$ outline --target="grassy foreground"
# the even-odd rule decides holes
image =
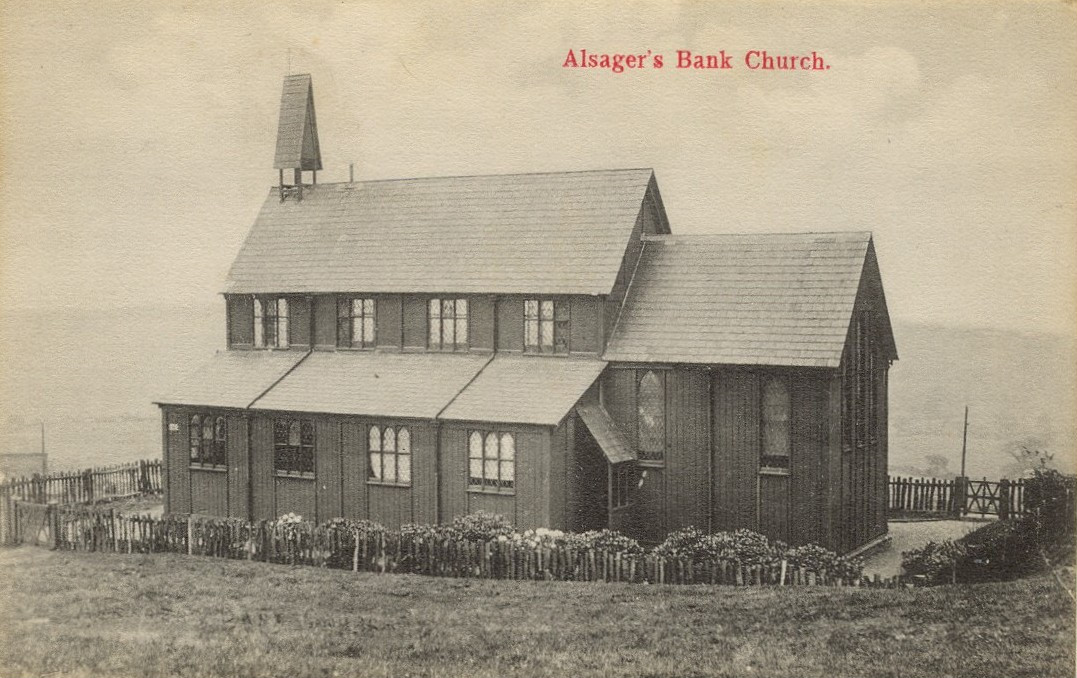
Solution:
[[[0,551],[0,676],[503,676],[508,675],[629,676],[1074,676],[1074,608],[1050,575],[1009,583],[908,590],[802,589],[749,589],[529,582],[497,582],[365,574],[167,555],[72,554],[27,547]]]

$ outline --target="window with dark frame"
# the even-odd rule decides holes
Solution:
[[[514,489],[515,479],[515,440],[513,434],[504,432],[472,430],[469,434],[469,489],[488,491],[510,491]]]
[[[570,306],[568,300],[536,299],[525,299],[524,304],[524,352],[545,353],[568,353],[570,332]]]
[[[190,459],[190,463],[194,465],[221,467],[227,466],[227,427],[226,418],[222,416],[213,416],[209,414],[192,414],[189,419]]]
[[[410,433],[407,427],[380,426],[374,425],[368,429],[368,482],[390,484],[411,485],[411,460]]]
[[[337,346],[347,348],[371,348],[375,346],[376,332],[376,307],[375,300],[371,298],[365,298],[343,297],[338,299],[337,340]]]
[[[468,350],[468,300],[464,298],[449,299],[433,298],[428,301],[428,346],[431,349],[447,351]]]
[[[315,436],[313,423],[309,420],[277,419],[274,423],[274,468],[277,473],[305,475],[314,475],[314,458]]]
[[[761,427],[761,466],[773,468],[788,468],[791,448],[790,431],[791,398],[787,380],[778,376],[769,376],[764,378],[762,390],[760,423]]]
[[[624,463],[612,467],[611,498],[611,506],[615,509],[628,507],[631,503],[634,489],[638,483],[639,474],[634,464]]]
[[[254,348],[288,348],[290,335],[288,299],[284,297],[255,297],[253,305],[254,321]]]
[[[665,373],[661,371],[647,370],[642,373],[637,383],[637,426],[638,448],[641,459],[652,460],[663,460],[665,448],[666,407],[665,400]]]

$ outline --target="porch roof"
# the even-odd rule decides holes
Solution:
[[[489,356],[345,351],[325,352],[315,351],[284,379],[251,405],[251,409],[319,413],[414,418],[435,418],[445,405],[468,384],[489,360]]]
[[[222,351],[187,375],[168,393],[154,402],[160,404],[186,404],[213,407],[246,408],[304,359],[305,353],[298,351]]]
[[[591,386],[608,363],[597,359],[543,357],[498,354],[480,373],[444,410],[438,418],[450,420],[545,425],[557,425]]]
[[[576,406],[576,411],[596,441],[611,465],[637,460],[638,456],[635,450],[629,443],[605,408],[597,401],[581,403]]]

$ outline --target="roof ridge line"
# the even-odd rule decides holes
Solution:
[[[447,179],[489,178],[496,177],[546,176],[555,175],[584,174],[592,174],[604,172],[654,171],[652,167],[622,167],[618,168],[579,170],[545,171],[535,172],[520,172],[477,174],[443,175],[402,177],[395,178],[358,180],[353,182],[346,181],[334,182],[323,182],[316,185],[307,185],[306,187],[330,186],[409,181]],[[274,185],[271,189],[278,188]]]
[[[644,234],[642,240],[649,242],[660,242],[683,239],[732,237],[768,237],[791,236],[834,235],[865,235],[873,239],[873,230],[838,230],[836,231],[793,231],[771,232],[747,232],[743,231],[715,233],[686,233],[682,232],[666,234]]]
[[[497,356],[496,350],[486,362],[450,400],[434,415],[433,420],[439,420],[444,411],[448,409],[462,393],[468,389],[482,373],[493,361]]]
[[[297,368],[315,351],[311,348],[293,365],[249,403],[244,409],[249,410],[255,405],[255,403],[266,395]]]

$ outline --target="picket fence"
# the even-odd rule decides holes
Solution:
[[[775,585],[859,586],[896,588],[912,584],[906,577],[843,578],[832,573],[791,566],[785,561],[763,565],[748,565],[725,559],[662,558],[651,553],[631,554],[594,548],[572,548],[560,545],[533,545],[511,541],[472,541],[455,538],[441,538],[335,524],[288,523],[173,515],[155,518],[84,506],[45,505],[16,502],[18,542],[46,545],[59,550],[125,553],[171,553],[273,563],[346,569],[358,572],[402,573],[461,578],[756,586]]]
[[[952,479],[901,477],[889,477],[888,490],[888,510],[891,515],[910,514],[925,514],[948,515],[955,517],[978,515],[982,517],[993,515],[1001,519],[1016,518],[1025,514],[1024,495],[1024,479],[994,481],[986,479],[977,480],[959,476]]]
[[[14,533],[14,502],[67,505],[86,504],[145,495],[161,494],[163,490],[162,460],[152,460],[142,460],[135,462],[68,472],[57,472],[14,479],[0,483],[0,544],[11,543]]]

